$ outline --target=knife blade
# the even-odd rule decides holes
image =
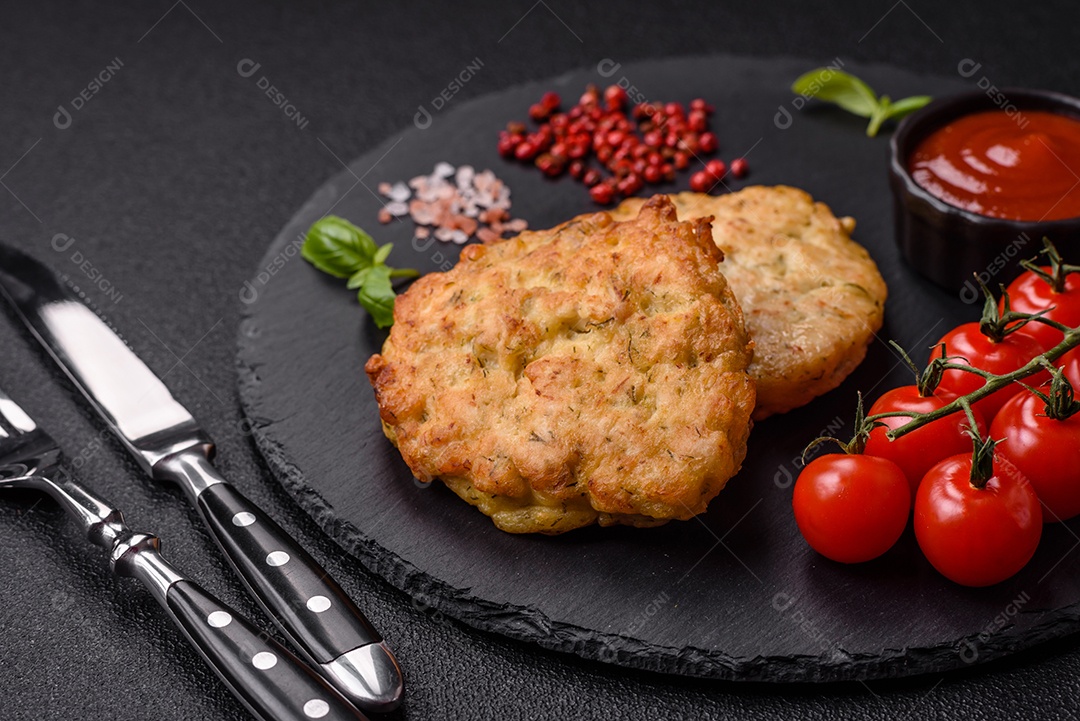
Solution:
[[[165,385],[107,324],[46,266],[21,251],[0,244],[0,293],[150,477],[179,484],[248,590],[302,655],[334,686],[362,709],[385,712],[399,706],[404,690],[401,669],[386,642],[327,571],[272,519],[223,478],[212,464],[214,444],[189,412],[172,395]]]

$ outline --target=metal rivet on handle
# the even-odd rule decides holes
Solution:
[[[307,608],[314,613],[322,613],[331,607],[331,601],[326,597],[319,594],[308,599],[307,604]]]
[[[251,525],[255,522],[256,518],[251,512],[239,512],[232,517],[232,522],[235,526],[244,527]]]
[[[266,670],[275,666],[278,660],[277,656],[272,653],[264,651],[254,655],[252,659],[252,665],[256,668],[262,670]]]
[[[305,703],[303,710],[306,716],[314,719],[321,718],[327,715],[329,711],[329,706],[326,701],[319,699],[312,699]]]
[[[266,562],[268,565],[276,567],[284,565],[289,562],[290,557],[285,551],[273,551],[266,558]]]
[[[213,611],[207,618],[208,625],[215,628],[221,628],[230,624],[233,619],[231,615],[224,611]]]

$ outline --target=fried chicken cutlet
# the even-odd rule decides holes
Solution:
[[[739,305],[720,270],[723,255],[712,241],[708,219],[678,222],[673,202],[659,195],[643,205],[636,217],[619,223],[605,212],[579,216],[550,230],[532,231],[489,245],[467,245],[453,270],[422,276],[396,301],[394,325],[382,349],[365,366],[378,401],[384,430],[416,477],[426,483],[438,479],[508,532],[557,534],[589,524],[651,526],[700,514],[738,470],[744,458],[755,400],[754,382],[746,371],[753,352]]]
[[[713,215],[712,238],[726,255],[722,268],[742,308],[755,349],[750,371],[757,384],[756,420],[799,407],[838,386],[862,361],[873,335],[882,326],[887,287],[868,251],[849,238],[856,222],[850,218],[836,218],[828,207],[798,188],[754,186],[732,193],[715,196],[687,191],[671,196],[681,220]],[[631,197],[611,212],[617,220],[634,217],[644,201]]]

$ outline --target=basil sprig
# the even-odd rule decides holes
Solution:
[[[870,119],[865,133],[870,137],[874,137],[884,122],[890,119],[898,119],[926,105],[933,98],[925,95],[913,96],[893,101],[886,95],[878,96],[865,82],[853,75],[833,68],[822,67],[809,71],[795,80],[791,87],[792,91],[806,97],[814,97],[820,100],[833,103],[853,114]]]
[[[347,278],[347,288],[358,291],[358,302],[367,310],[379,328],[387,328],[393,324],[393,310],[396,295],[391,282],[393,278],[418,276],[416,269],[397,269],[387,266],[385,262],[393,247],[390,242],[379,247],[368,233],[344,219],[334,216],[327,216],[314,223],[308,231],[301,252],[302,257],[320,270],[339,278]]]

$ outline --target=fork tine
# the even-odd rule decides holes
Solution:
[[[35,431],[37,426],[27,413],[0,388],[0,438],[11,438],[10,429],[17,431],[16,435]]]
[[[45,476],[57,470],[61,459],[60,448],[53,438],[38,426],[24,410],[0,388],[0,469],[1,481],[6,488],[15,480],[12,474],[25,476],[38,474]]]

